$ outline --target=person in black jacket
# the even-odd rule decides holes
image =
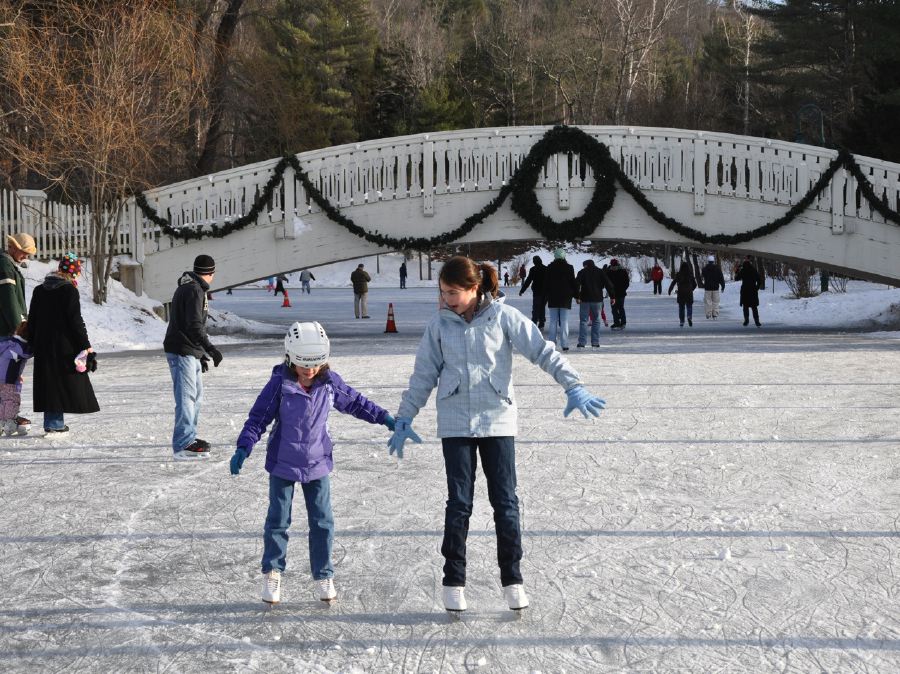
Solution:
[[[678,314],[681,327],[683,327],[685,320],[685,312],[687,315],[688,326],[692,326],[692,316],[693,294],[698,285],[694,276],[692,265],[688,261],[683,261],[676,275],[673,279],[669,287],[668,294],[671,295],[673,289],[677,287],[677,291],[676,295],[678,306]]]
[[[576,277],[577,292],[575,301],[580,304],[579,317],[579,333],[577,347],[584,348],[586,344],[589,321],[591,324],[590,334],[592,347],[599,347],[600,325],[604,289],[612,298],[614,291],[613,287],[604,271],[596,266],[593,260],[584,260],[583,269],[579,271]]]
[[[704,302],[706,317],[708,319],[715,319],[719,316],[720,298],[720,291],[723,292],[725,288],[724,276],[720,267],[715,261],[715,257],[709,254],[707,263],[704,267],[701,272],[704,290]]]
[[[614,289],[612,305],[613,323],[610,329],[624,329],[626,325],[625,303],[625,299],[630,282],[630,276],[628,271],[624,267],[620,266],[618,260],[614,258],[610,261],[609,266],[608,277]]]
[[[743,324],[746,327],[749,323],[749,314],[751,309],[756,327],[761,327],[758,310],[759,302],[759,291],[762,279],[749,258],[745,259],[735,276],[735,280],[741,281],[740,296],[740,306],[742,306],[744,319]]]
[[[74,252],[69,252],[60,260],[57,270],[46,277],[42,284],[34,289],[30,303],[27,327],[28,341],[34,353],[33,411],[43,412],[43,424],[46,435],[68,432],[69,428],[65,423],[65,413],[93,413],[100,410],[87,371],[91,367],[96,370],[96,362],[81,313],[77,280],[81,273],[81,262]]]
[[[203,392],[201,374],[209,368],[207,354],[217,368],[223,357],[220,351],[211,344],[206,332],[206,324],[208,313],[207,293],[215,272],[215,261],[208,255],[199,255],[195,258],[193,271],[185,271],[178,281],[178,287],[173,296],[169,313],[169,323],[164,341],[164,350],[173,381],[175,402],[175,419],[172,444],[175,460],[207,458],[210,447],[209,443],[196,437]]]
[[[568,343],[568,315],[571,309],[572,301],[577,294],[577,288],[574,269],[565,259],[565,250],[558,247],[554,252],[554,259],[547,268],[546,285],[549,327],[547,336],[549,341],[556,343],[564,351],[569,350]]]
[[[533,296],[531,320],[540,328],[544,328],[546,317],[546,306],[547,302],[546,291],[546,278],[547,268],[539,256],[533,256],[533,263],[534,265],[528,273],[527,277],[524,281],[519,293],[520,297],[531,285]]]

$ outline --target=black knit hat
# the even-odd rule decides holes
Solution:
[[[201,275],[207,275],[215,273],[215,261],[210,255],[201,254],[196,257],[194,261],[194,273]]]

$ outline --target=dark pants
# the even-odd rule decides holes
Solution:
[[[441,552],[445,559],[443,586],[466,586],[466,543],[473,506],[474,488],[479,452],[487,484],[489,500],[493,508],[497,545],[497,558],[500,569],[502,586],[522,583],[520,568],[522,549],[518,501],[516,493],[515,451],[514,436],[478,438],[458,437],[442,439],[448,490],[444,535]]]
[[[538,327],[543,328],[546,321],[546,309],[547,299],[546,295],[533,292],[532,315],[532,321],[539,326]]]
[[[662,280],[656,281],[658,280],[653,280],[653,295],[658,295],[656,294],[662,295]]]
[[[754,321],[757,326],[761,324],[759,318],[758,307],[756,306],[751,307],[743,306],[744,324],[746,326],[749,322],[749,313],[751,309],[753,315]]]
[[[679,321],[683,326],[685,319],[685,309],[687,314],[687,318],[692,321],[692,303],[684,303],[678,302],[678,309]]]
[[[624,309],[625,297],[616,297],[614,302],[611,307],[613,320],[613,326],[625,326],[626,322],[625,307]]]

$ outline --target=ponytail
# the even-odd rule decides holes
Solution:
[[[491,264],[487,263],[478,264],[466,256],[453,256],[443,266],[439,274],[439,280],[448,285],[467,289],[475,287],[479,288],[482,293],[497,297],[499,290],[499,283],[497,271]]]

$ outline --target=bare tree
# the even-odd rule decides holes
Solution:
[[[0,136],[0,151],[13,158],[22,169],[42,178],[48,188],[57,190],[70,200],[89,203],[91,215],[90,257],[93,269],[93,300],[104,303],[124,203],[133,192],[148,188],[171,159],[197,93],[194,83],[198,79],[192,58],[190,21],[174,16],[169,5],[152,0],[133,0],[128,3],[112,3],[95,0],[58,0],[41,8],[18,12],[18,3],[0,0],[0,23],[6,23],[0,43],[0,83],[9,102],[8,127]]]
[[[616,87],[613,116],[613,123],[618,124],[628,119],[633,94],[641,76],[644,72],[655,47],[666,35],[665,29],[680,7],[682,0],[613,0],[619,33],[618,58],[616,77]]]

